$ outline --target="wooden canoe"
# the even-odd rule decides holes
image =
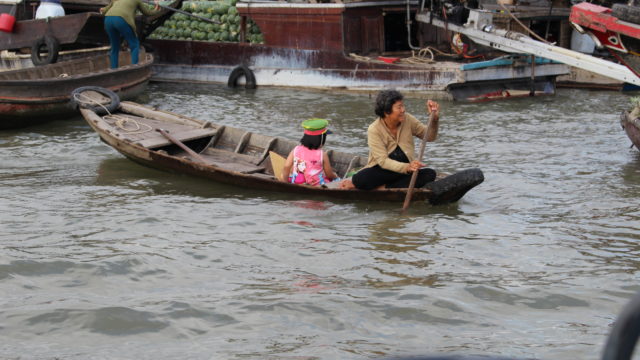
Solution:
[[[635,147],[640,150],[640,117],[639,119],[640,112],[640,108],[637,108],[630,112],[624,111],[621,115],[621,125],[627,135]]]
[[[95,130],[104,142],[135,162],[155,168],[207,178],[219,182],[249,188],[300,194],[304,196],[317,196],[356,200],[392,201],[403,202],[407,189],[390,189],[367,191],[290,184],[275,178],[271,152],[284,157],[299,143],[285,139],[257,134],[246,130],[195,119],[129,102],[122,102],[116,112],[102,116],[89,109],[81,108],[80,112],[89,125]],[[443,178],[413,192],[413,201],[426,200],[433,204],[455,202],[469,190],[485,180],[480,169],[468,169]],[[328,150],[330,161],[339,176],[343,177],[352,170],[366,165],[365,157]],[[177,141],[172,141],[157,130],[162,129]],[[186,149],[179,145],[186,145]]]
[[[107,54],[77,59],[41,66],[17,70],[0,72],[0,129],[18,128],[61,118],[69,117],[77,114],[77,109],[70,103],[70,94],[74,89],[84,86],[98,86],[106,88],[118,93],[121,98],[130,99],[136,96],[144,90],[152,74],[151,66],[153,62],[153,56],[141,50],[139,63],[132,66],[129,52],[120,52],[120,66],[116,69],[110,69],[109,59]]]

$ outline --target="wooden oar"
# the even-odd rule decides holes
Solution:
[[[409,207],[412,196],[413,191],[415,187],[415,184],[419,170],[419,169],[413,172],[410,181],[409,187],[407,191],[402,210],[402,212],[406,211]],[[423,157],[426,145],[427,140],[428,130],[426,130],[422,140],[419,152],[418,160],[421,161]],[[429,119],[427,126],[428,127],[435,115],[435,111],[431,111]]]
[[[190,155],[199,161],[207,165],[207,161],[200,155],[188,147],[183,143],[162,129],[157,129],[155,130],[159,132],[170,141],[184,150]]]
[[[222,22],[215,21],[211,19],[197,15],[178,9],[163,5],[157,4],[155,2],[147,0],[142,0],[146,3],[152,5],[156,5],[161,8],[179,13],[196,18],[200,19],[201,20],[215,24],[222,24]]]

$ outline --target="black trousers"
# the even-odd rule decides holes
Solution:
[[[373,167],[362,169],[352,177],[352,182],[356,188],[364,190],[371,190],[385,184],[387,188],[408,188],[412,174],[403,174],[381,168],[378,164]],[[428,183],[434,181],[436,177],[436,173],[435,170],[428,168],[423,168],[419,170],[416,180],[415,187],[417,188],[422,187]]]

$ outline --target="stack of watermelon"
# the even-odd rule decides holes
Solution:
[[[189,16],[185,14],[175,13],[149,36],[150,39],[163,39],[193,41],[232,42],[239,42],[240,18],[236,5],[237,0],[218,0],[214,1],[184,1],[181,10],[221,23],[215,24]],[[264,40],[259,28],[251,19],[247,19],[246,32],[246,41],[251,43],[262,44]]]

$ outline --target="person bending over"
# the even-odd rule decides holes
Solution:
[[[111,0],[109,4],[105,7],[100,9],[100,12],[105,15],[104,26],[110,41],[110,65],[112,69],[118,68],[119,52],[120,46],[123,38],[126,40],[131,51],[131,64],[137,64],[139,60],[139,53],[140,43],[136,35],[135,18],[136,10],[140,10],[144,15],[151,16],[159,12],[158,0],[155,0],[156,5],[155,10],[144,4],[142,0]]]

